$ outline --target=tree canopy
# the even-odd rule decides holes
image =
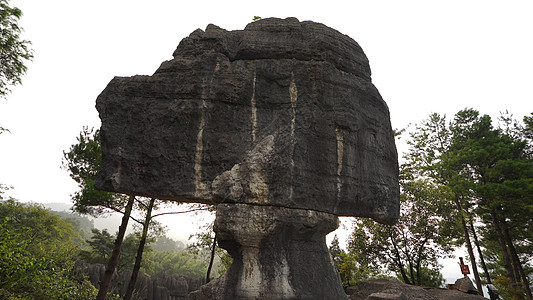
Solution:
[[[356,256],[363,252],[365,258],[372,258],[369,265],[373,270],[384,267],[407,283],[422,285],[434,285],[440,283],[438,259],[446,256],[450,251],[462,245],[466,246],[477,286],[480,290],[482,281],[477,268],[479,264],[483,271],[485,283],[494,283],[506,297],[519,299],[531,296],[529,282],[532,271],[533,251],[533,230],[523,230],[532,226],[533,204],[533,114],[525,116],[521,123],[506,111],[496,120],[469,108],[458,111],[450,121],[446,116],[434,113],[410,130],[407,142],[409,149],[404,155],[400,170],[401,198],[401,214],[399,222],[392,226],[381,225],[370,220],[356,219],[346,254],[334,256],[334,262],[340,261],[339,272],[345,276],[347,268],[353,275],[355,270],[369,267],[360,263],[347,267],[349,261],[338,257]]]
[[[93,299],[96,295],[96,290],[88,281],[76,276],[71,272],[76,256],[78,245],[73,242],[73,238],[76,234],[70,224],[51,212],[36,204],[24,204],[12,199],[0,201],[0,299]]]
[[[22,15],[22,11],[15,7],[11,7],[8,0],[0,0],[0,98],[5,98],[10,91],[10,86],[22,83],[22,76],[26,73],[27,67],[25,63],[33,58],[33,52],[30,47],[31,43],[21,38],[22,28],[17,24]],[[0,133],[6,129],[0,128]]]

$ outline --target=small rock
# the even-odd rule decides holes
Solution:
[[[465,277],[463,278],[457,279],[455,283],[455,289],[462,292],[470,294],[478,294],[478,292],[476,288],[474,286],[472,282],[469,277]]]
[[[407,298],[404,294],[400,292],[399,294],[392,294],[380,292],[376,293],[374,293],[370,295],[367,299],[370,300],[407,300]]]

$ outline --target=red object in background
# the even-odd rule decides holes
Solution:
[[[462,274],[465,275],[466,275],[470,274],[469,267],[468,265],[460,265]]]

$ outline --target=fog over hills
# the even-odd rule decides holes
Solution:
[[[207,213],[194,214],[190,213],[174,215],[164,215],[157,218],[157,221],[161,222],[167,229],[166,236],[173,239],[173,240],[180,241],[185,244],[189,244],[194,241],[189,240],[190,235],[194,234],[200,231],[203,225],[212,222],[214,219],[214,215]],[[122,215],[117,213],[110,214],[106,214],[97,218],[86,215],[89,219],[93,221],[94,227],[100,230],[106,229],[109,233],[115,233],[120,226]],[[73,213],[71,209],[73,205],[64,203],[41,203],[44,207],[53,211]],[[128,225],[127,234],[133,232],[135,222],[130,221]]]

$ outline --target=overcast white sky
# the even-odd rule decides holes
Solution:
[[[12,133],[0,135],[0,182],[15,186],[8,194],[23,201],[70,203],[70,193],[76,190],[76,185],[60,167],[63,150],[68,149],[84,125],[98,127],[100,123],[94,106],[96,98],[114,76],[129,76],[137,74],[152,74],[164,60],[169,60],[179,41],[198,28],[204,29],[210,22],[228,30],[242,29],[255,17],[297,17],[300,21],[310,20],[322,23],[352,37],[361,45],[369,59],[375,84],[389,106],[393,128],[401,128],[424,119],[432,112],[446,113],[449,117],[462,108],[473,107],[496,118],[506,108],[519,119],[533,110],[533,1],[463,1],[399,1],[395,0],[349,1],[169,1],[104,0],[83,1],[61,0],[11,0],[12,5],[19,7],[24,14],[19,24],[25,29],[24,38],[32,41],[35,55],[21,86],[16,86],[7,101],[0,100],[0,126],[10,129]]]

